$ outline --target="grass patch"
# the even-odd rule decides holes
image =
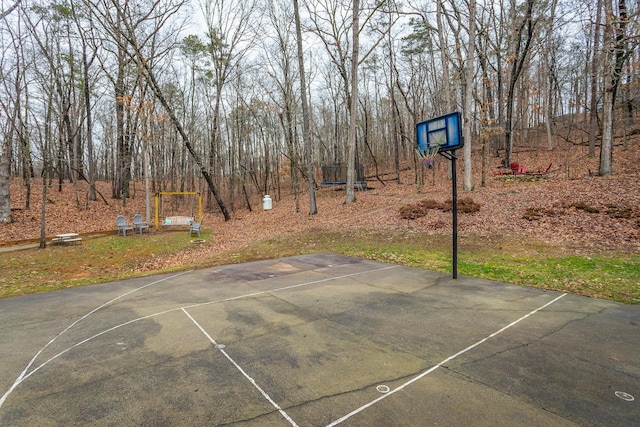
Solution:
[[[640,303],[640,256],[633,254],[615,254],[580,256],[565,253],[563,249],[543,244],[536,240],[526,241],[521,237],[508,238],[479,236],[465,236],[459,243],[458,274],[543,289],[564,292],[628,303]],[[260,242],[232,255],[233,261],[242,262],[258,259],[271,258],[326,251],[378,261],[443,272],[451,272],[451,236],[430,236],[413,233],[373,233],[361,231],[346,233],[308,233],[301,235],[274,238]]]
[[[640,303],[640,255],[615,254],[584,256],[568,255],[560,248],[545,245],[535,240],[525,241],[521,238],[507,238],[479,236],[468,236],[461,239],[458,260],[458,270],[459,274],[533,287],[577,294],[629,303]],[[310,253],[329,252],[443,272],[451,272],[451,241],[449,236],[429,236],[412,233],[396,233],[390,234],[359,231],[346,233],[306,233],[302,235],[278,237],[262,241],[240,251],[218,255],[214,262],[244,262],[259,259],[282,257]]]
[[[171,271],[322,252],[328,252],[443,272],[451,272],[451,240],[449,235],[428,235],[406,232],[386,233],[361,230],[338,232],[327,232],[317,230],[299,234],[280,236],[256,242],[242,248],[218,253],[203,261],[176,266],[160,271],[138,271],[138,267],[153,259],[193,248],[186,233],[168,232],[123,238],[115,236],[86,239],[81,245],[51,246],[44,250],[30,250],[0,253],[0,269],[6,273],[0,280],[0,297],[26,294]],[[640,257],[636,254],[599,254],[587,256],[577,256],[562,249],[521,237],[479,236],[464,236],[459,241],[458,274],[538,288],[571,293],[629,303],[640,303]],[[210,241],[210,234],[205,231],[204,239]]]
[[[150,271],[140,271],[139,267],[155,257],[177,253],[186,248],[192,248],[187,233],[165,232],[163,233],[148,233],[124,237],[115,235],[89,238],[85,238],[81,244],[61,245],[48,245],[46,249],[31,249],[0,253],[0,270],[7,273],[0,278],[0,298],[74,287],[124,278],[138,277],[157,273]],[[204,238],[208,238],[205,231]]]
[[[574,256],[532,256],[522,257],[499,253],[495,253],[480,257],[473,253],[465,253],[460,256],[463,260],[458,268],[463,274],[532,287],[576,294],[628,303],[640,303],[640,257],[636,255],[593,255],[588,257]]]

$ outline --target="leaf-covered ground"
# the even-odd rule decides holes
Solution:
[[[577,254],[613,251],[624,253],[640,253],[640,140],[628,141],[627,147],[617,146],[614,153],[614,177],[602,178],[589,173],[598,170],[598,159],[586,156],[586,147],[577,146],[549,151],[516,151],[513,160],[525,165],[528,171],[546,170],[551,163],[551,173],[542,175],[499,175],[506,170],[496,167],[501,161],[496,158],[487,158],[486,185],[482,187],[480,160],[475,158],[474,171],[475,191],[462,191],[462,158],[458,163],[459,199],[469,199],[480,207],[476,212],[459,214],[459,236],[524,237],[546,242]],[[412,167],[402,172],[401,182],[388,180],[393,175],[385,175],[384,185],[375,178],[368,178],[369,190],[356,192],[356,203],[344,205],[344,187],[321,187],[317,193],[318,215],[309,216],[308,194],[301,194],[299,200],[300,211],[296,212],[296,203],[288,187],[280,197],[273,194],[273,210],[262,211],[261,194],[252,195],[252,211],[242,208],[232,211],[232,220],[226,223],[218,210],[205,213],[204,227],[211,231],[211,244],[195,246],[186,253],[159,260],[151,268],[201,260],[216,252],[237,248],[262,239],[306,230],[346,230],[350,229],[406,231],[412,233],[451,234],[452,215],[448,209],[442,208],[451,197],[451,182],[447,177],[447,164],[443,158],[438,158],[434,169],[421,169],[424,184],[420,184]],[[64,232],[88,233],[106,231],[116,233],[116,215],[123,214],[130,222],[136,212],[145,215],[145,197],[142,183],[136,183],[132,187],[134,196],[123,205],[122,200],[111,199],[110,183],[100,183],[100,192],[107,200],[87,201],[87,183],[64,183],[60,193],[56,182],[47,190],[46,221],[46,236]],[[11,188],[14,223],[0,226],[0,245],[11,245],[26,239],[37,239],[40,233],[42,181],[36,179],[32,184],[31,208],[25,208],[25,189],[20,180],[13,180]],[[190,215],[194,205],[189,201],[181,207],[164,207],[163,215]],[[410,220],[402,213],[408,211],[415,212]]]

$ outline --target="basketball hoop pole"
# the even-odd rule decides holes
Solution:
[[[452,177],[452,278],[457,280],[457,258],[458,248],[457,227],[458,223],[457,218],[457,193],[456,170],[456,159],[455,150],[448,152],[441,152],[440,154],[451,161]]]
[[[434,150],[433,155],[437,152],[452,162],[451,164],[452,172],[452,213],[453,217],[452,226],[452,237],[453,241],[452,258],[452,267],[453,279],[457,279],[457,255],[458,249],[457,226],[457,194],[456,171],[456,158],[455,151],[464,145],[464,139],[462,133],[462,118],[460,112],[454,112],[422,122],[416,124],[416,146],[419,156],[423,157],[422,152]]]

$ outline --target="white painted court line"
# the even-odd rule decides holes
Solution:
[[[263,396],[292,426],[298,427],[294,420],[272,399],[242,367],[226,352],[224,348],[217,343],[205,330],[184,308],[182,310],[200,330],[207,338],[238,370]]]
[[[478,346],[531,316],[556,302],[568,294],[564,293],[551,301],[541,306],[507,325],[495,332],[482,339],[462,350],[448,357],[442,361],[408,381],[355,410],[327,425],[327,427],[335,426],[381,401],[386,398],[405,388],[411,384],[419,380],[433,372],[442,366]]]
[[[11,386],[0,399],[0,409],[8,397],[22,382],[56,359],[77,347],[105,334],[134,323],[180,310],[236,300],[276,292],[308,286],[329,281],[386,270],[398,267],[394,265],[377,269],[337,276],[269,290],[256,292],[212,301],[184,306],[155,313],[125,322],[104,330],[77,343],[53,356],[30,371],[29,370],[41,353],[60,337],[74,326],[94,313],[120,299],[133,293],[151,286],[187,273],[192,271],[183,272],[150,283],[120,295],[99,306],[72,323],[66,328],[52,339],[36,353],[24,369]]]
[[[245,294],[233,297],[229,297],[224,299],[189,305],[184,307],[186,309],[224,302],[232,301],[275,292],[279,292],[312,285],[345,278],[371,273],[373,273],[390,269],[396,268],[399,266],[394,265],[367,271],[352,273],[340,276],[316,280],[299,284],[292,285],[274,289]]]
[[[35,362],[42,352],[73,327],[93,314],[116,301],[138,291],[154,285],[174,278],[187,273],[190,271],[186,271],[174,275],[157,280],[140,287],[133,289],[110,300],[92,310],[73,322],[44,345],[33,357],[5,394],[0,399],[0,408],[1,408],[6,399],[19,384],[47,363],[65,353],[80,344],[74,345],[63,352],[50,359],[43,364],[39,366],[28,374],[27,373],[30,368]]]

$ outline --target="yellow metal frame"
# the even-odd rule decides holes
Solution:
[[[187,192],[165,191],[155,193],[155,226],[156,232],[159,228],[159,202],[160,196],[165,195],[197,195],[198,199],[198,220],[195,222],[201,222],[203,217],[202,202],[202,195],[198,192]]]

